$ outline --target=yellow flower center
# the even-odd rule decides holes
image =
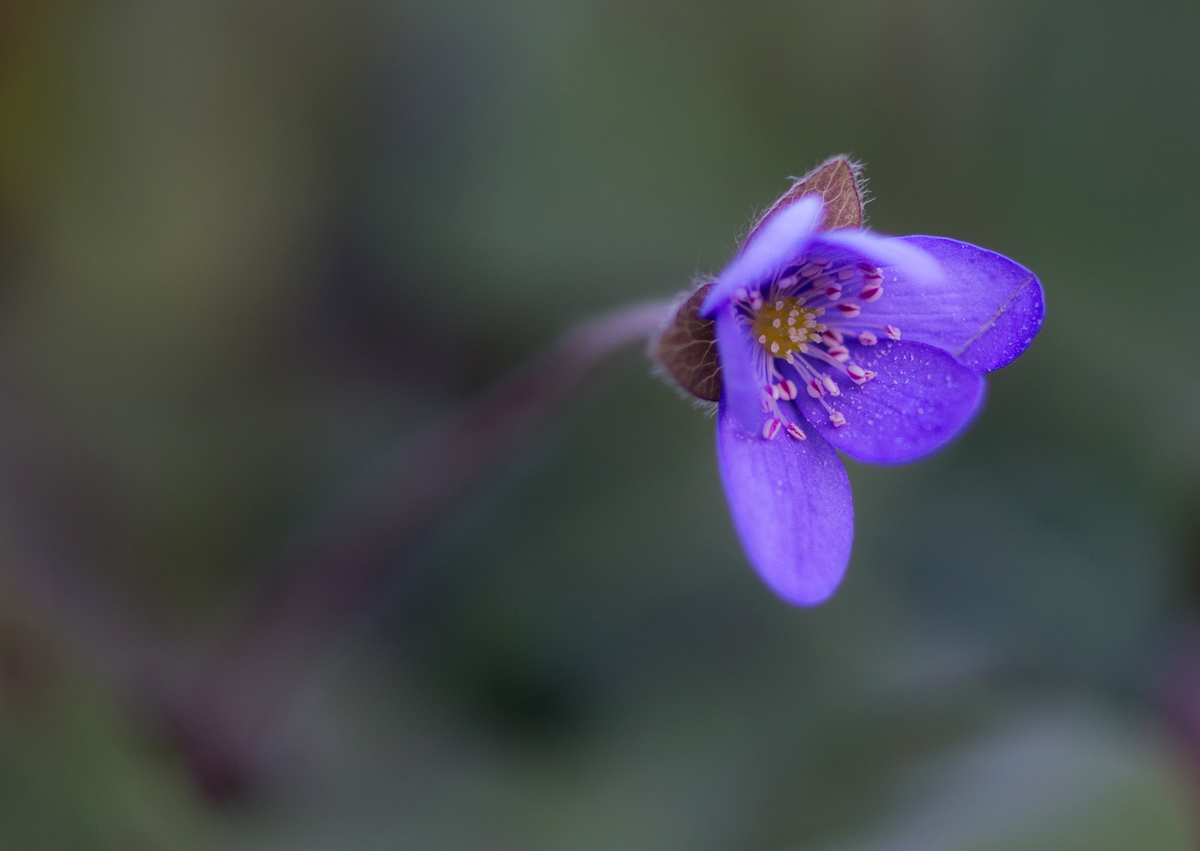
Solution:
[[[821,332],[827,328],[816,320],[824,313],[823,308],[804,308],[804,298],[788,296],[764,303],[754,312],[752,332],[754,338],[772,357],[785,358],[796,352],[806,352],[809,343],[819,342]]]

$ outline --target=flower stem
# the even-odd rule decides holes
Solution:
[[[216,798],[235,794],[255,779],[270,756],[279,721],[327,648],[392,582],[395,572],[426,536],[535,434],[608,356],[633,343],[644,341],[666,318],[669,302],[654,302],[623,308],[583,322],[452,421],[443,424],[394,457],[379,474],[351,495],[304,541],[285,550],[275,559],[268,582],[255,594],[232,628],[194,654],[178,681],[165,684],[164,705],[171,726],[205,791]]]

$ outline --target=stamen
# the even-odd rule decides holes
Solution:
[[[770,385],[770,394],[773,399],[789,401],[795,399],[797,395],[797,389],[795,383],[790,380],[785,380],[777,384]]]
[[[762,428],[762,438],[773,441],[783,429],[795,440],[807,440],[805,431],[782,412],[778,402],[796,400],[800,384],[825,410],[834,428],[848,425],[845,413],[834,410],[830,403],[845,392],[835,378],[838,370],[859,389],[876,377],[876,373],[853,362],[846,338],[853,337],[861,346],[876,346],[882,333],[892,340],[900,340],[900,329],[890,325],[881,327],[855,321],[866,305],[883,297],[883,271],[872,264],[818,257],[799,257],[775,279],[761,283],[761,289],[740,288],[734,292],[739,320],[756,342],[756,362],[765,421]],[[781,377],[782,360],[795,369],[795,381]],[[825,306],[805,307],[805,298]]]
[[[855,364],[849,364],[846,369],[847,374],[856,385],[861,386],[875,377],[876,373],[870,370],[866,370]]]

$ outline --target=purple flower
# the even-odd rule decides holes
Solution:
[[[912,461],[944,447],[962,433],[984,403],[985,373],[1008,364],[1028,346],[1043,322],[1043,289],[1034,273],[999,254],[952,239],[922,236],[889,238],[856,228],[821,230],[823,202],[812,194],[774,207],[706,293],[698,315],[714,319],[720,367],[720,396],[717,429],[719,467],[734,523],[749,560],[768,585],[786,601],[807,606],[825,601],[839,585],[849,560],[853,535],[853,507],[849,482],[837,450],[862,463],[897,464]]]

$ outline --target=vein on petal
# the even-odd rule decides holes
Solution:
[[[960,356],[976,341],[989,331],[1017,297],[1034,281],[1035,277],[1031,276],[1018,287],[1012,293],[990,318],[987,322],[982,325],[979,331],[969,338],[955,354],[956,358]]]

